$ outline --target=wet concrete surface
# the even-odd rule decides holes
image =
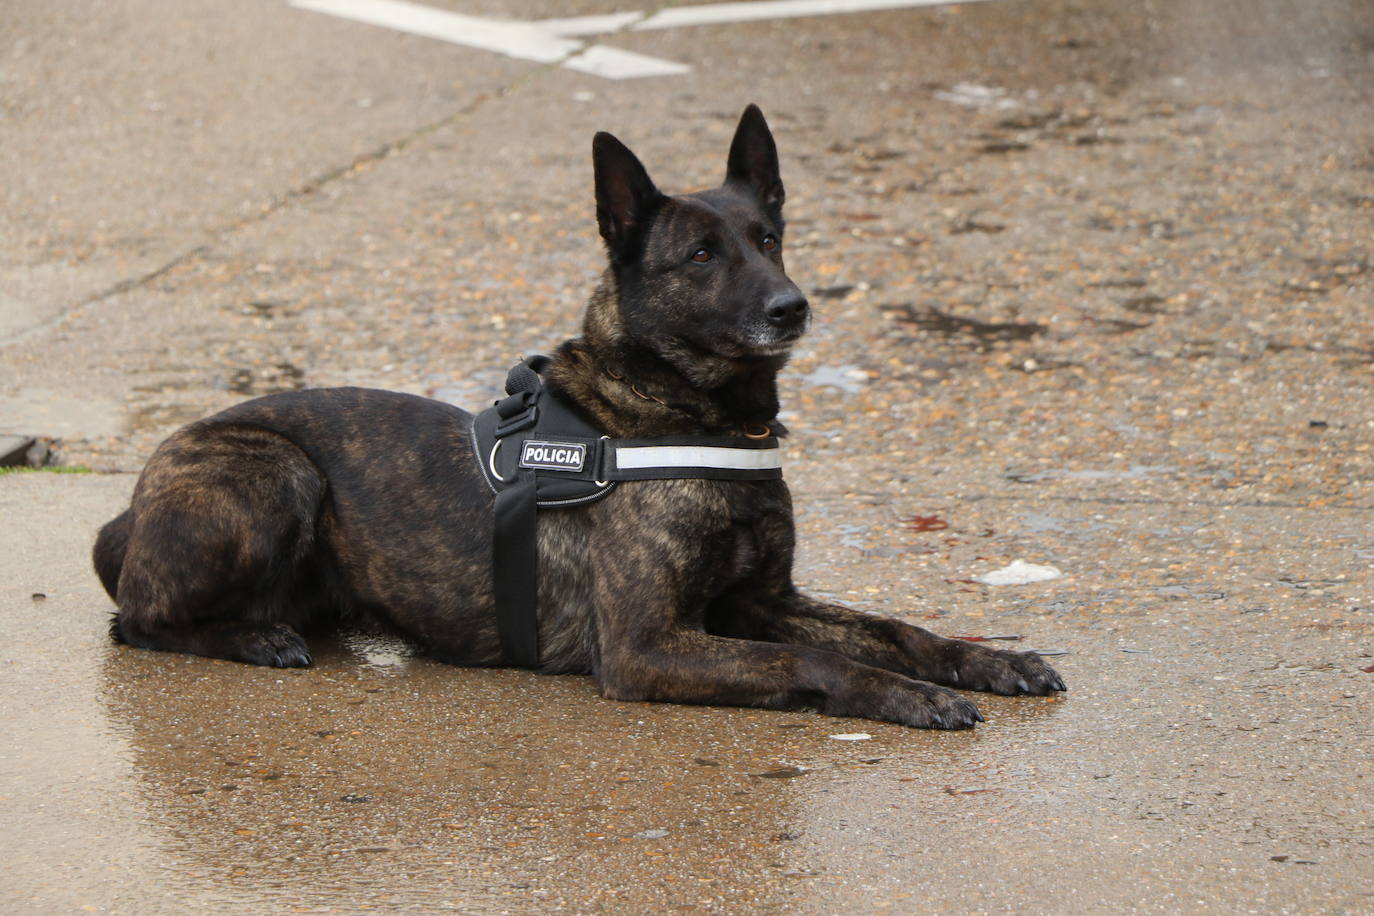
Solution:
[[[127,497],[128,477],[13,476],[0,491],[5,517],[39,521],[27,530],[8,529],[0,546],[20,566],[0,609],[10,636],[3,674],[9,736],[4,760],[8,894],[25,911],[278,912],[774,911],[911,911],[1368,912],[1370,700],[1365,610],[1350,604],[1368,576],[1351,576],[1350,544],[1318,513],[1149,506],[1121,510],[1104,526],[1094,505],[1018,500],[961,509],[950,530],[885,539],[905,546],[900,556],[884,556],[883,544],[807,550],[801,569],[813,590],[848,589],[863,604],[949,608],[929,624],[956,635],[1023,634],[1026,645],[1069,653],[1056,661],[1073,689],[1055,700],[978,698],[989,723],[957,735],[794,713],[606,702],[585,678],[455,669],[414,657],[402,646],[354,635],[316,644],[316,667],[286,671],[121,649],[105,642],[100,589],[80,563],[92,528]],[[909,558],[931,540],[958,554],[962,525],[1003,524],[979,549],[1035,547],[1072,572],[1054,583],[993,589],[940,577],[978,573],[989,561],[977,555],[932,572]],[[1246,558],[1180,584],[1152,564],[1186,557],[1207,538]],[[1096,568],[1080,554],[1105,526],[1132,534],[1127,543],[1104,553],[1116,568]],[[835,542],[842,525],[813,509],[801,524],[811,543]],[[872,505],[849,516],[870,531],[886,528]],[[1296,556],[1313,580],[1293,581],[1282,558]],[[67,521],[41,523],[58,500]]]
[[[78,23],[61,3],[16,6],[0,90],[5,207],[0,208],[0,432],[61,437],[63,462],[100,473],[0,476],[0,612],[8,639],[0,659],[1,896],[18,912],[1374,912],[1370,742],[1374,683],[1374,221],[1374,19],[1367,4],[1009,2],[617,35],[607,43],[693,66],[688,77],[613,82],[260,3],[229,11],[148,1]],[[718,181],[733,123],[746,101],[760,102],[777,133],[789,195],[788,265],[818,314],[784,381],[789,476],[799,510],[798,579],[810,590],[959,636],[1021,635],[1020,647],[1054,650],[1071,692],[1057,700],[978,698],[988,722],[965,734],[936,734],[802,713],[609,703],[584,679],[447,668],[359,635],[316,644],[316,667],[286,672],[115,648],[103,634],[110,605],[86,563],[95,528],[119,509],[151,447],[180,423],[253,394],[304,386],[364,383],[483,404],[515,358],[571,335],[600,264],[590,200],[589,137],[599,128],[621,135],[670,191]],[[468,13],[526,18],[611,11],[614,5],[453,4]],[[1062,579],[995,588],[973,581],[1018,559],[1057,567]],[[246,81],[239,46],[261,49]]]

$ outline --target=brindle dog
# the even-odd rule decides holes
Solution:
[[[312,660],[300,631],[309,624],[373,620],[403,634],[439,659],[468,666],[505,663],[494,615],[492,558],[493,496],[471,451],[469,414],[438,401],[374,390],[343,388],[272,395],[244,403],[175,432],[152,456],[134,491],[131,507],[101,529],[93,552],[97,572],[117,605],[110,633],[128,645],[279,666],[307,666]],[[1057,673],[1037,655],[996,650],[803,596],[792,584],[794,529],[788,487],[781,481],[676,479],[623,482],[598,503],[540,513],[538,520],[540,671],[591,673],[607,698],[818,710],[924,727],[964,728],[982,719],[974,703],[947,687],[1038,696],[1065,689]],[[610,263],[587,308],[583,336],[563,343],[553,356],[546,383],[612,438],[742,434],[765,425],[780,436],[776,376],[808,323],[808,301],[783,272],[783,190],[773,138],[758,107],[749,106],[737,126],[722,187],[678,197],[660,193],[635,155],[610,134],[598,133],[593,144],[597,218]]]

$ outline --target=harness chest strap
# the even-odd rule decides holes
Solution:
[[[513,368],[506,383],[509,396],[476,417],[472,429],[474,453],[494,494],[493,575],[498,630],[507,662],[524,667],[538,667],[536,510],[584,505],[602,498],[619,482],[658,479],[774,480],[782,477],[779,442],[775,437],[748,438],[691,436],[648,439],[613,439],[603,436],[543,386],[539,371],[549,364],[546,357],[532,357]]]
[[[587,490],[586,495],[599,498],[608,484],[621,481],[670,478],[775,479],[782,476],[778,439],[741,440],[730,437],[666,437],[658,439],[620,439],[559,436],[540,429],[535,431],[541,438],[525,438],[511,445],[519,450],[514,474],[532,471],[537,478],[551,474],[550,483],[596,482],[596,490]],[[498,492],[511,483],[509,461],[503,460],[507,439],[498,437],[485,457],[485,471]],[[549,508],[568,502],[566,498],[540,496],[540,507]]]

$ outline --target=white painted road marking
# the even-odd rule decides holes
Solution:
[[[556,63],[574,70],[613,79],[685,74],[690,66],[597,44],[585,45],[579,37],[626,31],[636,31],[944,5],[958,5],[938,0],[759,0],[666,8],[650,14],[634,11],[571,18],[528,21],[490,19],[445,11],[402,0],[288,0],[291,6],[541,63]],[[966,3],[986,0],[959,0]]]
[[[611,79],[618,79],[654,76],[680,75],[691,71],[689,66],[666,60],[598,44],[589,47],[563,62],[563,67]]]
[[[943,0],[755,0],[755,2],[734,2],[666,8],[631,26],[631,30],[642,30],[713,24],[724,24],[772,19],[799,18],[823,15],[846,14],[938,5],[960,5]]]
[[[291,6],[422,36],[496,52],[518,59],[546,63],[563,61],[583,48],[583,43],[574,39],[561,37],[532,23],[489,19],[454,13],[400,0],[290,0]]]

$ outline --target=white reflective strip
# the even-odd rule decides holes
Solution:
[[[640,447],[616,447],[615,452],[615,466],[619,469],[635,469],[673,467],[701,467],[748,470],[781,468],[780,448],[762,448],[758,449],[698,446],[644,446]]]

